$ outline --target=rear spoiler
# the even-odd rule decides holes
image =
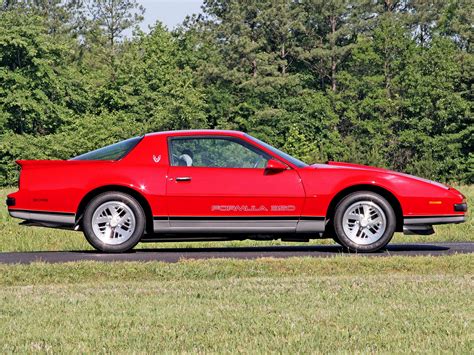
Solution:
[[[110,160],[55,160],[16,160],[16,164],[17,164],[23,169],[33,167],[51,167],[65,165],[76,165],[89,164],[92,162],[98,162],[102,163],[109,162],[113,163],[116,161]]]
[[[21,168],[36,167],[40,167],[60,165],[68,162],[65,160],[16,160],[16,164],[18,164]]]

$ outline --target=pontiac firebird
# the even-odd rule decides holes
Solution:
[[[25,220],[22,224],[81,230],[92,247],[105,252],[126,252],[140,242],[256,239],[260,240],[279,239],[290,241],[308,241],[315,238],[332,238],[348,251],[373,252],[385,247],[396,231],[408,234],[432,234],[434,224],[460,223],[465,221],[467,208],[465,197],[455,189],[436,182],[384,169],[346,163],[331,162],[309,165],[243,132],[212,130],[158,132],[130,139],[66,160],[17,160],[21,168],[18,191],[7,196],[8,209],[11,216]]]

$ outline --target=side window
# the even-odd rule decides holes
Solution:
[[[241,143],[232,139],[222,138],[198,138],[175,138],[170,140],[171,166],[215,167],[228,168],[264,168],[267,162],[270,157],[265,153],[243,142]]]

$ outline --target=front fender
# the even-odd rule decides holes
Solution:
[[[361,190],[368,187],[383,189],[393,195],[399,203],[404,216],[419,215],[431,215],[454,214],[454,204],[462,202],[463,198],[461,194],[453,189],[449,189],[404,175],[385,171],[362,171],[358,169],[330,168],[332,169],[302,169],[301,174],[307,197],[304,210],[304,215],[326,216],[329,207],[334,198],[344,191],[352,191],[360,186]]]

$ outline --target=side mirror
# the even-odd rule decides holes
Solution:
[[[275,172],[279,172],[287,169],[288,167],[287,165],[283,163],[278,160],[274,159],[270,159],[267,161],[266,170],[268,171]]]

